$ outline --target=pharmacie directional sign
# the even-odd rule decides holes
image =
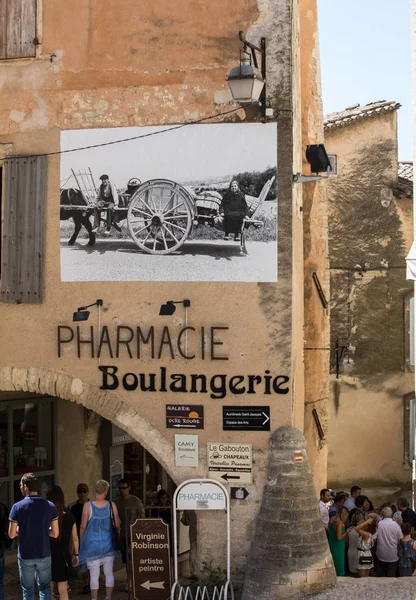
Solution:
[[[232,430],[257,431],[270,431],[270,406],[252,407],[230,406],[223,406],[223,430],[227,431]]]
[[[204,429],[204,409],[203,405],[197,405],[181,404],[177,405],[169,404],[166,407],[166,428],[187,429]]]
[[[135,600],[166,600],[170,595],[171,583],[170,560],[170,542],[168,525],[161,519],[139,519],[130,527],[131,541],[131,553],[133,584],[133,596]]]
[[[207,445],[208,476],[213,479],[233,485],[248,484],[252,484],[252,445],[248,443],[237,443],[209,442]]]
[[[186,434],[175,434],[175,466],[199,467],[199,446],[198,435]]]
[[[201,480],[200,482],[191,482],[187,483],[182,487],[177,495],[176,502],[177,502],[176,506],[177,510],[224,510],[226,507],[226,495],[219,485],[215,483]]]

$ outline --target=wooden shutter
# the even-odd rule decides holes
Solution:
[[[36,34],[36,6],[37,0],[0,0],[0,59],[25,58],[34,57],[36,53],[36,46],[35,42]]]
[[[1,288],[1,301],[11,303],[41,303],[43,298],[44,242],[44,222],[46,191],[47,157],[7,158],[4,163],[4,217],[2,251]]]

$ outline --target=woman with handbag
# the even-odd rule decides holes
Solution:
[[[79,541],[75,521],[71,513],[65,510],[65,501],[63,492],[60,486],[54,485],[46,493],[46,498],[55,505],[58,514],[59,530],[59,538],[50,538],[52,569],[52,583],[57,585],[60,600],[68,600],[68,581],[70,573],[70,566],[74,567],[78,565],[78,555]],[[69,548],[72,544],[73,553],[71,557]]]
[[[91,600],[97,600],[98,594],[100,569],[102,565],[105,578],[106,600],[111,600],[114,584],[113,564],[117,548],[118,530],[120,526],[120,521],[116,505],[112,502],[107,501],[106,497],[110,486],[106,480],[98,480],[95,486],[96,495],[95,500],[84,504],[80,530],[81,543],[79,561],[82,569],[88,568],[90,575]]]
[[[369,516],[363,521],[357,524],[355,528],[357,533],[360,535],[357,543],[357,555],[356,562],[357,576],[358,578],[365,577],[369,577],[371,569],[374,567],[373,555],[371,550],[374,545],[374,536],[377,530],[377,514],[369,514]]]

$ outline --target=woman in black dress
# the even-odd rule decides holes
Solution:
[[[58,486],[53,486],[46,494],[47,499],[54,504],[57,510],[59,522],[59,537],[56,539],[50,538],[52,565],[52,583],[57,585],[60,600],[68,600],[68,589],[69,569],[78,565],[79,541],[75,521],[71,513],[66,511],[63,490]],[[70,550],[70,544],[72,551],[72,556]]]
[[[234,234],[235,241],[239,241],[244,218],[248,215],[248,206],[244,194],[240,189],[237,181],[233,180],[230,185],[229,189],[224,196],[220,208],[220,213],[223,213],[224,217],[224,221],[225,239],[229,239],[229,233]]]

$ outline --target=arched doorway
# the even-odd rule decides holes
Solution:
[[[77,485],[81,482],[86,482],[92,492],[95,480],[102,478],[110,480],[112,500],[118,493],[118,480],[125,476],[132,484],[132,492],[141,498],[145,507],[150,507],[159,488],[164,487],[173,493],[177,477],[174,466],[174,450],[171,445],[153,425],[145,420],[131,407],[125,405],[117,396],[62,373],[36,369],[0,368],[0,501],[9,506],[20,499],[19,483],[22,474],[31,471],[37,472],[43,490],[55,483],[60,485],[64,491],[67,505],[75,500]],[[146,511],[146,516],[154,516],[154,508]],[[187,477],[183,470],[180,476]],[[117,469],[117,461],[122,468]]]

